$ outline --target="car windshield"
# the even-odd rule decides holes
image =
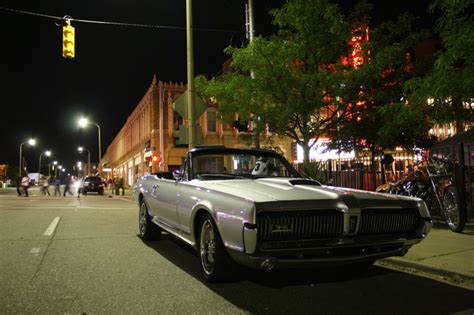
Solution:
[[[101,183],[102,179],[101,181],[101,178],[97,177],[87,177],[85,180],[85,182],[95,183],[98,184],[96,183]]]
[[[251,178],[272,177],[301,177],[294,168],[290,165],[288,161],[278,154],[270,154],[257,151],[255,152],[250,151],[248,152],[208,152],[195,154],[192,159],[191,166],[191,178],[204,179],[202,180],[217,179]]]

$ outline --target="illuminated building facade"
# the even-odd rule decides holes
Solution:
[[[124,178],[124,182],[129,186],[136,182],[138,177],[148,173],[163,171],[172,171],[180,168],[185,154],[188,150],[188,144],[180,144],[180,126],[184,125],[184,120],[178,112],[173,109],[173,104],[186,90],[186,85],[159,81],[154,77],[146,93],[128,118],[126,122],[107,149],[106,153],[102,159],[101,164],[107,177]],[[215,106],[209,106],[198,119],[198,130],[202,137],[202,143],[212,145],[218,144],[233,147],[247,148],[248,144],[239,138],[239,129],[229,124],[222,123],[217,117],[217,112]],[[288,139],[283,139],[278,143],[279,147],[289,161],[294,161],[292,141]],[[155,163],[151,161],[152,156],[159,157]]]

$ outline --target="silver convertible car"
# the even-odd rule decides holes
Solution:
[[[302,177],[283,156],[273,151],[258,149],[239,149],[218,146],[214,147],[197,147],[188,152],[182,169],[174,173],[162,172],[141,177],[132,189],[139,206],[139,235],[145,241],[159,238],[163,230],[182,240],[197,250],[204,277],[210,281],[224,281],[231,277],[236,267],[242,265],[252,268],[264,269],[327,266],[342,264],[349,264],[354,267],[368,267],[376,260],[384,257],[405,255],[410,247],[426,237],[433,223],[426,205],[421,199],[409,197],[327,186],[311,179]]]

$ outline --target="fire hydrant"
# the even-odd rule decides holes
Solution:
[[[124,189],[123,188],[119,188],[119,195],[124,195]]]

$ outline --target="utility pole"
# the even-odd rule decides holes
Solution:
[[[187,41],[187,81],[188,79],[187,93],[188,103],[187,101],[188,121],[189,128],[188,131],[188,144],[189,150],[193,148],[195,144],[195,132],[194,101],[194,71],[193,48],[193,40],[192,11],[192,0],[186,0],[186,19]]]
[[[164,151],[164,136],[163,132],[164,128],[164,116],[163,118],[164,111],[163,106],[164,108],[164,91],[163,82],[159,80],[158,84],[159,90],[159,117],[160,143],[159,150],[160,154],[160,158],[162,161],[159,162],[159,167],[160,171],[164,171],[164,160],[163,162],[164,156],[165,158]]]
[[[253,0],[248,0],[248,4],[245,5],[246,15],[246,37],[249,41],[251,44],[254,40],[255,31],[254,28],[254,19]],[[254,127],[254,140],[256,148],[260,148],[260,117],[258,116],[257,115],[253,121]],[[254,73],[255,72],[251,71],[251,78],[254,79]]]
[[[245,5],[246,11],[246,37],[249,41],[250,43],[253,42],[254,38],[254,21],[253,4],[253,0],[248,0],[248,4]]]

